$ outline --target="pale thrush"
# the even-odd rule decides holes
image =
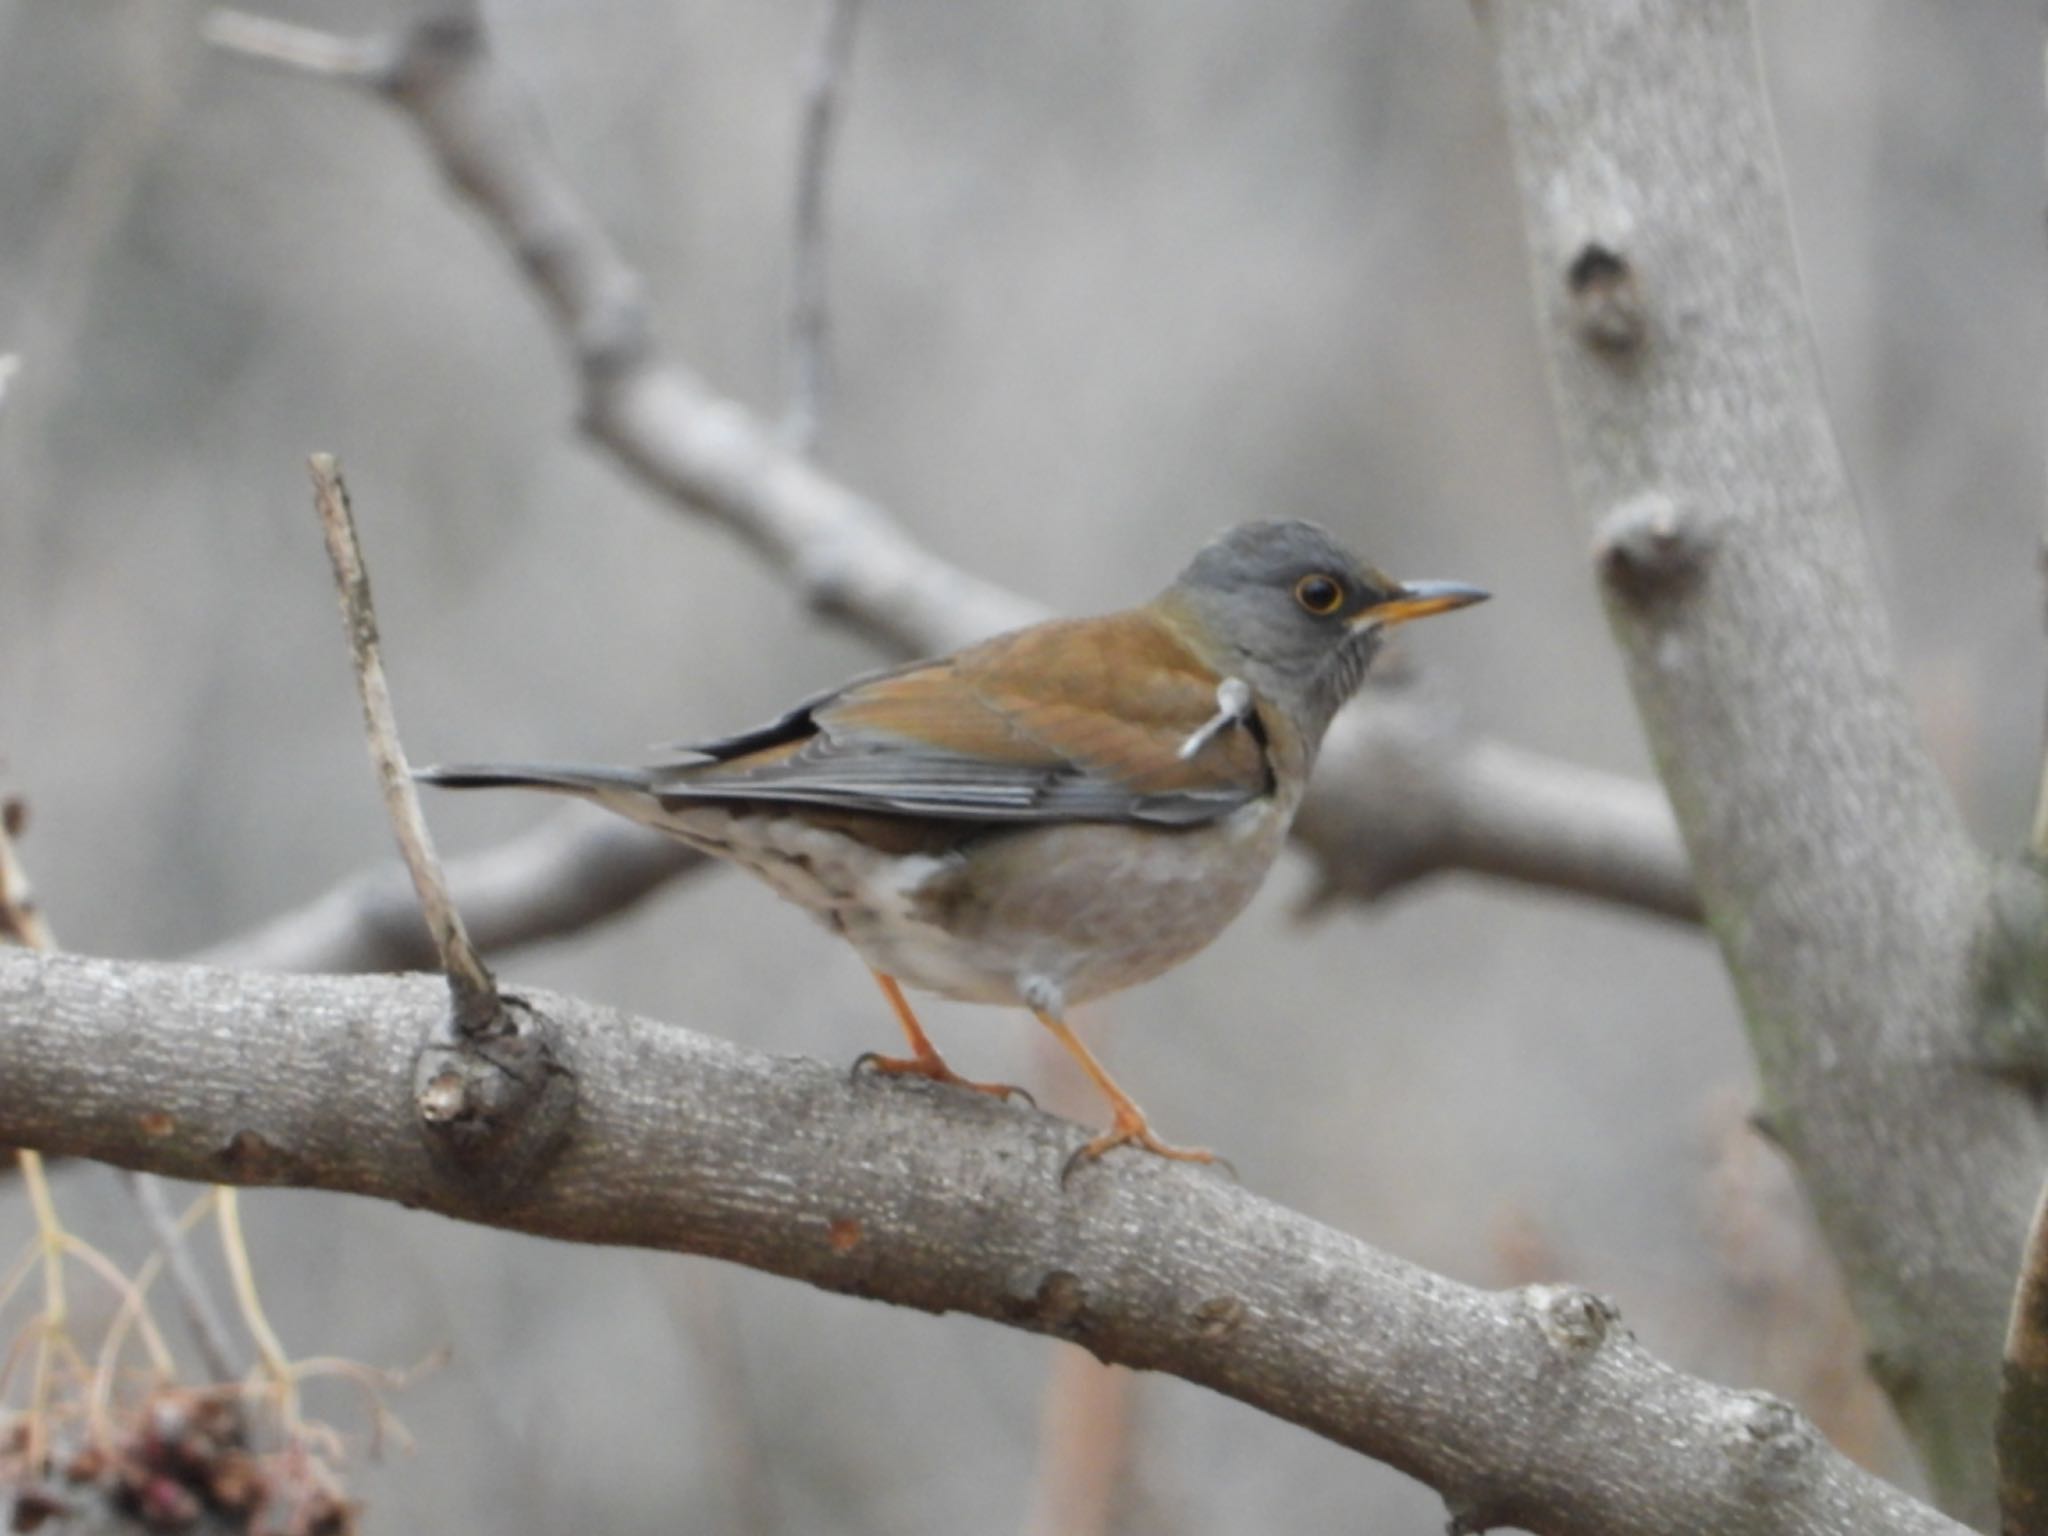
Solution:
[[[931,1046],[898,981],[960,1000],[1028,1007],[1111,1100],[1115,1121],[1076,1155],[1087,1159],[1128,1141],[1173,1158],[1210,1162],[1212,1153],[1167,1145],[1064,1021],[1067,1008],[1153,978],[1207,946],[1246,905],[1276,858],[1330,719],[1359,686],[1387,627],[1479,601],[1487,594],[1461,583],[1395,581],[1355,559],[1315,525],[1263,521],[1233,528],[1206,547],[1152,603],[1106,616],[1046,622],[979,642],[951,655],[864,676],[802,702],[762,728],[680,749],[691,756],[642,768],[523,765],[452,766],[422,770],[422,780],[450,787],[523,786],[577,795],[749,869],[849,941],[875,973],[910,1042],[908,1058],[866,1057],[875,1068],[1002,1094],[1014,1090],[960,1079]]]

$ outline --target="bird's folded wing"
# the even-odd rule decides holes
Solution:
[[[1100,820],[1182,825],[1212,820],[1269,791],[1270,773],[1257,716],[1215,733],[1186,759],[1180,749],[1217,714],[1219,678],[1151,615],[1139,612],[1105,618],[1057,622],[998,637],[949,658],[872,676],[801,706],[759,730],[698,747],[713,759],[657,771],[651,789],[665,798],[781,801],[962,820]]]

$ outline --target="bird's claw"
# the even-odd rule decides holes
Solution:
[[[1235,1167],[1228,1159],[1205,1148],[1179,1147],[1160,1141],[1141,1115],[1126,1115],[1120,1112],[1115,1124],[1073,1151],[1062,1165],[1059,1181],[1064,1188],[1077,1167],[1097,1160],[1118,1145],[1134,1145],[1167,1159],[1220,1167],[1235,1181],[1240,1178]]]
[[[850,1078],[858,1080],[865,1072],[883,1076],[913,1076],[1002,1099],[1007,1102],[1011,1097],[1018,1097],[1037,1109],[1035,1098],[1021,1086],[997,1083],[984,1083],[959,1076],[938,1056],[891,1057],[875,1051],[866,1051],[856,1058],[850,1070]]]

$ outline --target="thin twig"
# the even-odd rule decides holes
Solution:
[[[1996,1433],[2002,1536],[2048,1536],[2048,1183],[2044,1186],[2028,1235],[2007,1332]]]
[[[1128,1478],[1131,1449],[1131,1414],[1135,1383],[1131,1372],[1121,1366],[1105,1365],[1080,1348],[1062,1348],[1055,1353],[1042,1403],[1039,1428],[1039,1457],[1029,1508],[1022,1528],[1023,1536],[1110,1536],[1115,1529]]]
[[[2048,747],[2043,748],[2041,773],[2028,844],[2029,852],[2037,862],[2048,865]],[[2044,594],[2048,596],[2048,536],[2044,536],[2042,547],[2037,558]],[[2044,614],[2044,628],[2048,628],[2048,614]]]
[[[157,1249],[138,1267],[114,1317],[102,1337],[90,1388],[88,1414],[95,1435],[107,1440],[112,1434],[112,1412],[117,1366],[129,1331],[140,1331],[147,1347],[155,1330],[147,1308],[147,1296],[174,1249],[161,1241]],[[195,1225],[216,1208],[221,1194],[220,1186],[211,1186],[178,1217],[173,1218],[170,1230],[181,1246]],[[176,1373],[167,1363],[159,1374],[168,1382]],[[167,1359],[167,1352],[152,1351],[152,1360]]]
[[[836,131],[860,8],[860,0],[824,0],[817,37],[803,65],[800,86],[802,113],[795,190],[788,341],[789,403],[782,424],[782,438],[795,452],[808,456],[816,451],[832,386],[827,259],[827,192]]]
[[[2029,850],[2036,861],[2048,866],[2048,746],[2044,746],[2041,773],[2029,840]],[[2044,528],[2042,543],[2037,553],[2037,573],[2041,581],[2044,600],[2048,600],[2048,528]],[[2042,78],[2044,89],[2044,100],[2048,100],[2048,38],[2044,38]],[[2044,601],[2044,627],[2048,627],[2048,601]],[[2048,170],[2048,159],[2044,159],[2044,170]],[[2048,140],[2044,140],[2044,148],[2048,148]]]
[[[57,948],[53,934],[41,913],[33,888],[14,850],[14,841],[25,830],[28,814],[26,802],[18,796],[0,797],[0,939],[47,952]]]
[[[262,16],[229,9],[217,9],[202,19],[201,35],[207,43],[222,50],[295,71],[347,81],[380,85],[389,79],[399,65],[403,51],[401,42],[392,34],[376,34],[354,39]]]
[[[69,1237],[57,1213],[42,1154],[23,1145],[14,1154],[34,1218],[43,1279],[43,1308],[32,1325],[35,1336],[29,1403],[23,1424],[23,1464],[30,1480],[44,1476],[50,1454],[50,1406],[55,1387],[56,1355],[68,1342],[69,1309],[63,1264]],[[40,911],[30,881],[14,850],[14,839],[26,828],[26,802],[11,796],[0,802],[0,940],[45,953],[56,950],[54,935]]]
[[[24,1433],[24,1463],[31,1478],[42,1476],[49,1454],[49,1409],[54,1388],[54,1358],[60,1344],[65,1341],[69,1310],[63,1268],[67,1235],[56,1213],[42,1154],[24,1147],[17,1150],[17,1160],[35,1220],[43,1279],[44,1305],[33,1324],[35,1340],[30,1393]]]
[[[216,1223],[236,1303],[265,1370],[286,1393],[282,1406],[288,1426],[296,1421],[296,1399],[291,1387],[293,1371],[289,1355],[268,1320],[258,1292],[239,1215],[238,1190],[222,1186],[216,1214]]]
[[[232,1380],[231,1352],[216,1303],[191,1257],[182,1226],[170,1214],[158,1178],[147,1173],[129,1173],[124,1181],[157,1235],[164,1260],[201,1357],[214,1380]],[[0,935],[45,953],[57,950],[54,934],[37,905],[26,874],[14,850],[14,841],[26,827],[27,811],[19,796],[0,801]],[[41,1154],[24,1148],[16,1156],[36,1216],[45,1258],[47,1293],[52,1297],[38,1349],[39,1368],[46,1359],[45,1343],[62,1325],[64,1310],[62,1255],[82,1247],[59,1222]],[[145,1314],[138,1320],[148,1335],[154,1338],[155,1326]],[[38,1429],[32,1417],[31,1434]]]
[[[154,1234],[208,1379],[221,1382],[232,1381],[238,1374],[234,1351],[224,1319],[190,1252],[186,1239],[186,1226],[170,1206],[163,1181],[151,1173],[131,1172],[125,1178]]]
[[[495,982],[473,946],[449,894],[400,741],[381,656],[373,601],[345,485],[334,456],[318,452],[308,459],[319,512],[354,662],[369,746],[389,818],[452,993],[458,1027],[467,1035],[489,1030],[500,1015]]]
[[[2048,750],[2044,750],[2041,776],[2037,793],[2037,801],[2029,841],[2029,850],[2037,862],[2048,864]]]

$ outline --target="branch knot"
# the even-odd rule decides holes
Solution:
[[[1085,1342],[1084,1335],[1092,1329],[1086,1292],[1079,1277],[1065,1268],[1052,1268],[1040,1273],[1022,1276],[1012,1283],[1004,1300],[1004,1314],[1009,1320],[1076,1342]]]
[[[463,1033],[460,1020],[451,1020],[450,1035],[423,1046],[415,1065],[415,1108],[429,1147],[438,1164],[465,1183],[501,1196],[533,1180],[566,1141],[576,1101],[575,1075],[558,1059],[551,1022],[520,999],[504,994],[498,1031],[486,1036]]]
[[[1612,1300],[1575,1286],[1539,1285],[1524,1286],[1518,1296],[1554,1355],[1560,1360],[1572,1364],[1582,1363],[1600,1350],[1621,1315]]]
[[[1598,523],[1592,551],[1602,580],[1613,594],[1638,604],[1677,593],[1700,578],[1717,541],[1717,529],[1692,505],[1679,502],[1661,490],[1648,489],[1619,503]]]
[[[1624,254],[1597,241],[1587,241],[1566,268],[1565,283],[1571,298],[1573,331],[1592,350],[1615,361],[1631,357],[1640,348],[1648,333],[1648,318],[1635,270]]]
[[[1746,1475],[1768,1490],[1781,1491],[1810,1465],[1821,1441],[1810,1423],[1798,1409],[1775,1395],[1757,1390],[1731,1393],[1720,1411],[1721,1444]]]

